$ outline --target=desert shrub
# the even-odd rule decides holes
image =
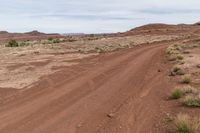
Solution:
[[[53,39],[54,38],[50,37],[49,36],[48,41],[53,41]]]
[[[60,39],[56,38],[57,39],[53,39],[52,42],[55,43],[60,43]]]
[[[173,72],[177,72],[182,69],[178,66],[174,66],[173,68]]]
[[[173,49],[170,47],[168,47],[165,52],[165,53],[170,55],[171,54],[172,54]]]
[[[178,45],[173,45],[175,46],[171,46],[167,48],[165,52],[167,55],[169,61],[174,61],[179,60],[179,61],[184,59],[185,58],[181,55],[182,47]]]
[[[56,43],[61,43],[59,42],[64,41],[59,39],[60,38],[55,38],[55,39],[50,37],[50,39],[49,37],[47,41],[42,41],[46,44],[51,43],[49,44]]]
[[[175,49],[179,51],[183,50],[182,49],[182,47],[180,46],[176,46]]]
[[[99,53],[103,53],[104,51],[104,49],[97,47],[95,47],[96,52]]]
[[[182,65],[186,63],[185,62],[184,60],[179,61],[181,60],[179,60],[178,64]]]
[[[174,66],[173,71],[175,73],[177,74],[175,75],[184,75],[185,73],[183,69],[182,68],[178,66]]]
[[[196,89],[190,86],[185,86],[183,87],[176,88],[172,91],[171,96],[171,98],[174,99],[178,99],[186,95],[187,94],[194,94],[195,95],[199,93],[200,92]]]
[[[192,79],[191,75],[185,75],[182,77],[182,81],[180,82],[187,84],[191,83]]]
[[[176,88],[178,89],[173,90],[171,94],[171,99],[177,99],[181,98],[184,94],[184,92],[180,89]]]
[[[175,54],[179,54],[179,51],[178,51],[174,49],[170,48],[166,50],[166,54],[171,55]]]
[[[185,95],[186,94],[198,94],[199,93],[198,90],[190,86],[186,86],[182,88],[182,89]]]
[[[19,43],[19,46],[27,46],[31,44],[29,41],[23,41]]]
[[[19,45],[22,46],[26,46],[26,42],[20,42]]]
[[[169,57],[168,55],[168,60],[171,61],[176,61],[177,59],[176,55],[170,55]]]
[[[6,46],[7,47],[18,47],[19,45],[19,43],[15,40],[10,40]]]
[[[198,132],[200,127],[199,126],[199,121],[193,119],[189,116],[185,114],[178,114],[175,120],[175,132],[178,133],[196,133]]]
[[[183,99],[183,104],[190,107],[200,107],[200,96],[199,95],[197,96],[189,96],[185,97],[184,101]]]
[[[175,73],[178,75],[184,75],[185,73],[186,72],[182,69],[179,70]]]
[[[185,58],[181,55],[177,55],[177,59],[179,60],[183,60]]]

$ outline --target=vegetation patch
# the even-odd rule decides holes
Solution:
[[[182,51],[183,51],[182,47],[177,45],[173,45],[173,46],[168,47],[165,52],[169,61],[182,61],[184,58],[182,54],[181,56]]]
[[[192,78],[191,75],[187,74],[188,75],[184,75],[182,78],[181,82],[185,84],[188,84],[192,82]]]
[[[183,60],[185,58],[183,56],[179,54],[178,56],[177,54],[177,59],[179,60]]]
[[[171,94],[171,99],[177,99],[181,98],[184,94],[183,90],[176,88],[178,89],[173,90]]]
[[[192,94],[196,95],[200,92],[198,90],[190,86],[184,86],[186,87],[182,87],[184,88],[182,89],[185,94]]]
[[[183,99],[183,104],[189,107],[200,107],[200,95],[196,96],[189,96],[185,97],[184,101]]]
[[[196,89],[190,86],[184,86],[186,87],[179,88],[175,88],[172,92],[170,98],[173,99],[177,99],[181,98],[186,95],[189,94],[187,95],[191,94],[196,95],[200,92],[196,90],[198,89]]]
[[[175,120],[175,133],[196,133],[200,131],[200,122],[198,120],[194,119],[193,119],[189,116],[186,114],[178,114]]]
[[[19,47],[19,43],[15,40],[10,40],[6,46],[7,47]]]
[[[178,75],[184,75],[185,73],[186,72],[182,69],[178,71],[175,73]]]
[[[181,67],[176,65],[176,66],[173,67],[172,72],[173,73],[175,74],[173,75],[184,75],[185,73],[185,72]]]
[[[47,39],[49,40],[45,43],[51,44],[54,43],[58,43],[62,42],[62,40],[58,38],[51,38],[51,37]]]
[[[168,58],[168,61],[176,61],[177,57],[174,55],[170,55],[166,58]]]

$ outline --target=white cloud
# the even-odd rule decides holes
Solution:
[[[194,0],[138,0],[87,0],[75,0],[71,1],[67,0],[56,0],[58,1],[50,0],[0,0],[1,4],[0,13],[0,30],[6,30],[14,32],[22,32],[36,29],[45,32],[84,32],[88,33],[95,32],[111,32],[124,31],[137,26],[149,23],[159,22],[166,23],[193,23],[200,20],[200,1]]]

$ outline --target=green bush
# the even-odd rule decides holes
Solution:
[[[56,38],[57,39],[53,39],[52,42],[55,43],[60,43],[60,39]]]
[[[49,36],[48,41],[53,41],[53,39],[54,38],[50,37]]]
[[[176,90],[172,91],[171,96],[172,99],[177,99],[181,98],[184,94],[184,92],[183,91],[179,89],[174,89]]]
[[[15,40],[10,40],[6,46],[9,47],[18,47],[19,45],[19,43]]]

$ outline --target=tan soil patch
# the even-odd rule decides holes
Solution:
[[[54,55],[40,55],[26,54],[26,56],[22,56],[20,57],[14,54],[7,54],[9,55],[0,60],[0,88],[10,88],[21,89],[25,87],[30,87],[32,83],[36,82],[37,81],[43,76],[51,74],[59,70],[54,69],[52,69],[60,66],[64,66],[65,67],[78,64],[79,63],[72,60],[74,60],[83,58],[91,56],[96,54],[86,54],[88,55],[82,54],[77,54]]]

